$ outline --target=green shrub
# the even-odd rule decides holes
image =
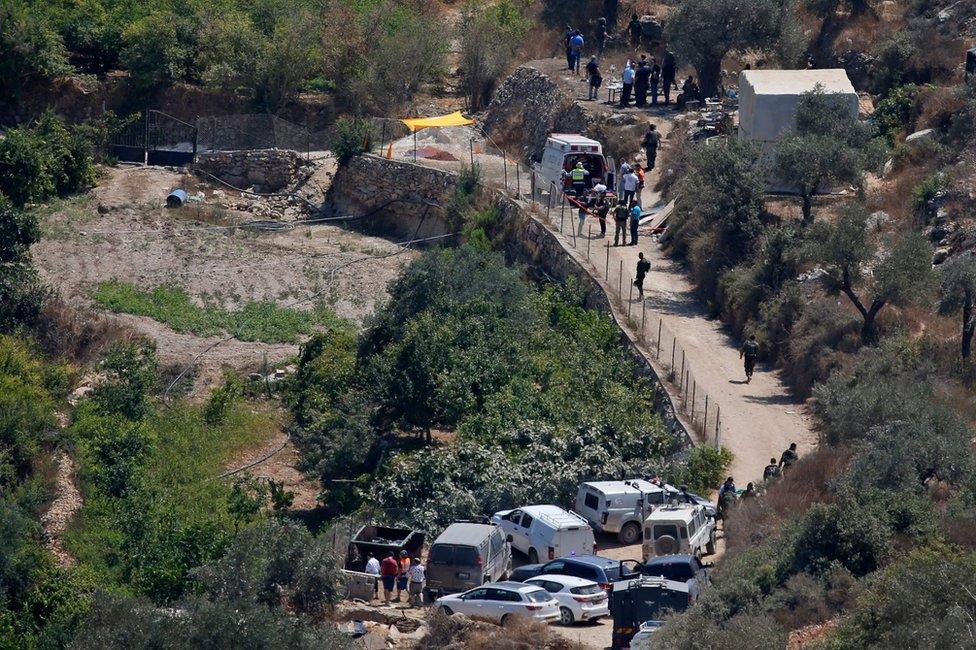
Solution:
[[[917,185],[912,189],[912,207],[915,213],[919,213],[926,209],[929,202],[935,198],[945,187],[947,182],[944,176],[940,173],[936,173],[925,178]]]
[[[27,203],[36,203],[57,195],[63,195],[86,189],[94,183],[91,144],[78,132],[69,130],[61,119],[50,111],[44,113],[35,124],[9,130],[0,142],[0,194],[5,194],[16,206],[21,207]]]
[[[81,447],[86,480],[103,493],[112,497],[120,497],[135,486],[136,473],[151,454],[154,443],[152,431],[143,423],[131,421],[119,416],[84,415],[77,418],[73,429]]]
[[[195,45],[191,35],[192,26],[187,19],[168,11],[157,11],[128,24],[123,33],[123,45],[120,55],[121,63],[130,71],[131,79],[137,90],[142,92],[155,91],[172,83],[184,80],[189,73]]]
[[[879,102],[873,115],[874,120],[878,127],[879,131],[887,137],[890,143],[894,143],[895,136],[904,131],[908,128],[917,96],[920,89],[916,84],[907,84],[892,90],[884,99]]]
[[[45,20],[39,8],[23,2],[4,2],[0,7],[0,49],[4,54],[0,59],[0,100],[10,101],[31,82],[40,79],[49,79],[71,71],[64,45],[58,34]]]
[[[340,118],[336,124],[336,130],[331,147],[338,160],[339,165],[346,165],[356,156],[368,151],[371,132],[369,121],[349,118]]]
[[[106,415],[119,414],[131,420],[139,420],[151,411],[150,392],[155,383],[158,365],[155,344],[147,338],[137,342],[120,342],[113,345],[102,364],[105,377],[91,392],[89,397],[98,413]]]
[[[680,482],[693,491],[707,494],[721,484],[727,469],[734,459],[733,453],[724,447],[718,449],[708,446],[701,445],[693,447],[689,455],[684,472],[680,474]]]

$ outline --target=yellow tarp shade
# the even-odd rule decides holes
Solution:
[[[461,112],[459,111],[446,115],[427,118],[414,118],[401,120],[412,133],[425,128],[461,126],[476,124],[475,120],[463,116]]]

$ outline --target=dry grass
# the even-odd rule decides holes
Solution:
[[[34,336],[42,350],[49,355],[75,362],[84,363],[100,357],[115,342],[121,340],[134,340],[142,337],[130,327],[121,325],[114,319],[99,316],[90,311],[78,309],[67,304],[59,296],[48,300],[41,310],[33,330]]]
[[[844,470],[851,457],[849,450],[834,448],[822,448],[803,458],[787,473],[770,487],[763,497],[743,502],[728,515],[725,521],[726,548],[732,552],[750,547],[758,541],[774,535],[788,518],[805,511],[813,504],[833,502],[833,496],[828,486],[829,482]]]

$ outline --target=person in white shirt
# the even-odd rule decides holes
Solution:
[[[634,200],[639,183],[639,178],[631,169],[622,177],[622,184],[624,192],[623,202],[629,206],[633,200]]]
[[[412,564],[408,572],[409,581],[408,594],[408,603],[411,605],[423,605],[423,587],[425,580],[425,568],[420,562],[419,558],[413,558]]]
[[[370,553],[368,560],[365,566],[365,573],[376,577],[374,584],[374,598],[378,598],[378,592],[380,572],[380,563],[373,553]]]
[[[621,96],[619,106],[621,108],[627,107],[629,105],[635,77],[635,73],[631,63],[628,61],[622,73],[622,79],[623,87],[621,91]]]
[[[631,171],[631,166],[625,161],[621,163],[621,164],[616,177],[616,188],[619,200],[623,201],[623,177]]]

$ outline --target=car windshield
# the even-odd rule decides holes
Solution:
[[[548,602],[553,599],[545,590],[540,589],[527,592],[526,595],[529,601],[536,603]]]
[[[604,592],[597,584],[590,584],[592,585],[587,585],[576,587],[570,589],[571,593],[578,595],[590,595]]]
[[[647,575],[662,577],[671,580],[683,582],[694,578],[694,573],[691,567],[687,564],[671,563],[665,564],[657,564],[645,567],[644,572]]]

